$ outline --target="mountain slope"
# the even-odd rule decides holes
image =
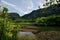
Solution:
[[[8,18],[13,20],[20,19],[20,17],[18,13],[8,13]]]
[[[30,13],[23,16],[22,17],[22,18],[30,20],[34,20],[39,17],[42,17],[51,15],[56,14],[60,14],[60,5],[59,7],[60,4],[56,5],[50,6],[47,8],[46,8],[34,10]]]

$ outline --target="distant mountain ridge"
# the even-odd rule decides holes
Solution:
[[[34,10],[30,13],[23,16],[22,17],[22,18],[30,20],[33,20],[39,17],[43,17],[55,14],[58,15],[56,14],[60,14],[60,4],[56,5],[49,6],[48,8],[46,8]]]
[[[8,13],[8,18],[13,20],[20,19],[20,15],[17,13]]]
[[[32,12],[21,17],[18,13],[8,13],[8,14],[9,19],[16,20],[20,20],[20,19],[24,20],[22,19],[29,20],[35,20],[35,19],[40,17],[44,17],[56,14],[56,15],[60,15],[60,4],[56,5],[50,6],[47,8],[46,8],[34,10]]]

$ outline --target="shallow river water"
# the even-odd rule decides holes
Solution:
[[[18,35],[18,40],[36,40],[36,38],[35,34],[34,34],[31,32],[19,32]]]

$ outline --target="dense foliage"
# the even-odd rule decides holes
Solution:
[[[8,18],[12,20],[19,20],[20,17],[18,13],[17,13],[11,12],[13,13],[8,13]]]
[[[16,40],[18,38],[16,36],[20,29],[20,25],[19,27],[18,24],[14,23],[11,19],[8,19],[8,15],[7,14],[8,10],[5,6],[3,9],[3,13],[1,10],[0,13],[0,40]]]
[[[39,25],[47,25],[52,26],[56,26],[60,25],[60,15],[54,15],[46,17],[37,18],[36,23]]]

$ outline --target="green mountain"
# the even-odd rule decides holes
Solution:
[[[50,6],[46,8],[34,10],[30,13],[23,16],[22,17],[22,18],[30,20],[34,20],[39,17],[44,17],[56,14],[56,15],[59,14],[60,14],[60,4],[56,5],[57,4]]]
[[[20,19],[20,17],[18,13],[8,13],[8,18],[14,20]]]

